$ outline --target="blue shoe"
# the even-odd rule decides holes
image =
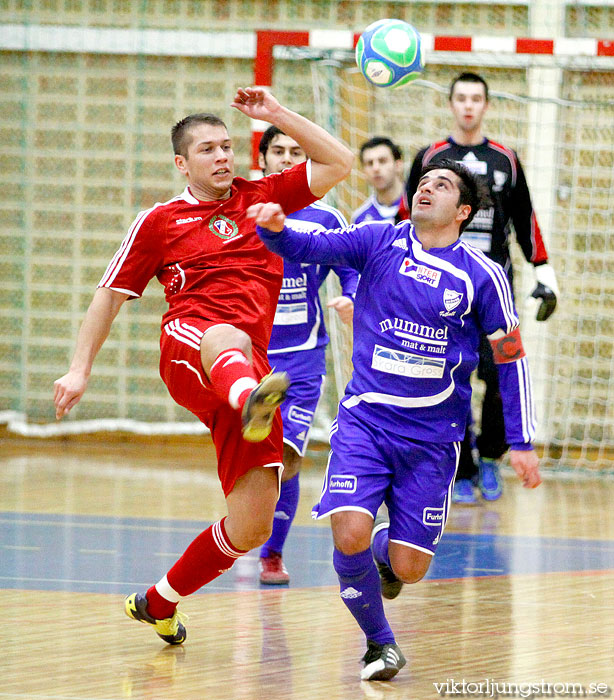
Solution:
[[[495,501],[501,497],[503,489],[503,483],[499,471],[499,466],[495,460],[487,459],[481,459],[479,462],[479,476],[478,485],[484,499],[488,501]]]
[[[470,505],[477,504],[477,500],[471,480],[467,479],[457,479],[454,485],[452,500],[453,503],[468,504]]]

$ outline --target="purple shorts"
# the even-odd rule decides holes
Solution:
[[[452,499],[452,490],[460,452],[460,442],[431,444],[395,434],[356,419],[348,409],[341,407],[331,430],[331,450],[320,501],[313,509],[312,515],[316,520],[343,510],[364,512],[375,517],[381,504],[386,503],[390,518],[389,539],[433,555],[444,530]]]
[[[300,457],[304,456],[308,441],[308,436],[313,420],[315,411],[321,395],[324,380],[324,376],[318,375],[294,379],[290,373],[291,382],[286,399],[280,408],[283,422],[283,441],[294,449]]]

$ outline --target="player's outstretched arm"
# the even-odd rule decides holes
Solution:
[[[76,348],[68,373],[54,382],[54,401],[56,412],[56,419],[60,419],[70,411],[73,406],[77,404],[86,390],[93,362],[109,333],[112,324],[121,306],[129,296],[107,288],[99,288],[95,293],[92,301],[87,311],[79,331]]]
[[[542,483],[541,477],[539,473],[539,461],[536,453],[532,450],[516,450],[510,449],[510,462],[512,466],[525,488],[535,488]]]
[[[322,128],[301,115],[288,109],[280,104],[276,98],[263,88],[239,88],[231,105],[251,118],[266,121],[276,126],[300,145],[311,160],[311,176],[310,189],[315,196],[322,197],[336,184],[349,175],[354,161],[354,155],[347,147]]]

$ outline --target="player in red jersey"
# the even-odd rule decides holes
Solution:
[[[269,121],[298,142],[311,159],[289,170],[251,182],[234,176],[234,153],[225,124],[213,114],[192,114],[176,124],[171,132],[176,166],[189,183],[183,193],[138,215],[99,284],[79,332],[75,353],[68,373],[54,383],[54,401],[58,420],[68,413],[85,392],[94,359],[108,335],[114,319],[125,300],[139,297],[153,275],[163,284],[169,307],[162,320],[160,373],[172,397],[209,427],[217,452],[219,477],[226,497],[228,514],[198,536],[164,577],[144,594],[134,593],[125,600],[125,612],[134,619],[151,624],[162,639],[171,645],[184,642],[186,634],[177,603],[231,567],[235,560],[270,537],[282,466],[282,425],[277,407],[283,400],[288,381],[284,373],[270,374],[266,353],[283,274],[283,260],[267,250],[256,235],[254,221],[245,217],[246,208],[257,202],[276,201],[287,215],[312,203],[349,174],[354,156],[346,147],[314,123],[284,107],[263,88],[238,89],[232,106],[253,119]]]

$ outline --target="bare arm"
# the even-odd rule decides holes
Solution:
[[[231,105],[251,118],[266,121],[276,126],[300,145],[312,161],[310,189],[315,196],[322,197],[336,184],[349,175],[354,159],[352,152],[344,145],[322,128],[299,114],[284,107],[272,95],[262,88],[249,87],[244,89],[239,88]]]
[[[73,406],[77,404],[86,390],[93,363],[96,356],[110,332],[111,326],[121,306],[130,296],[107,288],[98,288],[95,293],[92,301],[87,311],[79,331],[76,348],[68,373],[54,382],[54,402],[56,410],[56,419],[60,419],[70,411]]]

